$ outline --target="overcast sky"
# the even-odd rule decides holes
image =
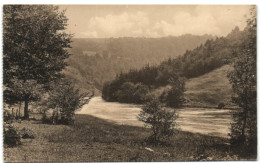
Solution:
[[[75,38],[95,38],[118,37],[162,37],[171,35],[173,36],[177,36],[185,34],[190,34],[199,35],[208,34],[220,36],[226,36],[236,25],[242,30],[246,25],[246,14],[248,18],[250,6],[222,5],[156,5],[158,6],[152,5],[61,5],[59,9],[67,9],[66,14],[69,20],[67,32],[73,33]]]

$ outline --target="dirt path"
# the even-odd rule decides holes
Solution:
[[[201,108],[185,108],[181,109],[178,109],[177,113],[180,115],[177,121],[181,130],[195,133],[199,133],[209,135],[224,137],[229,137],[227,136],[230,131],[231,116],[228,110],[224,110]],[[86,114],[94,116],[114,122],[118,124],[130,125],[137,126],[143,126],[143,123],[137,120],[137,116],[141,110],[139,105],[125,104],[120,103],[116,102],[106,102],[100,97],[95,97],[86,105],[84,105],[82,109],[76,112],[76,114]]]

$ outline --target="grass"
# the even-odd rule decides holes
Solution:
[[[208,108],[211,107],[217,108],[219,103],[224,103],[226,108],[236,108],[236,106],[232,103],[231,98],[233,93],[231,84],[229,82],[227,75],[232,69],[233,68],[229,65],[225,65],[204,75],[194,78],[188,79],[185,83],[185,90],[184,95],[185,101],[184,106],[191,107],[204,107]],[[169,90],[172,87],[169,85],[161,87],[160,87],[152,91],[151,94],[158,97],[163,93],[163,91]]]
[[[32,130],[36,133],[36,138],[31,140],[26,139],[22,140],[22,145],[16,147],[4,149],[4,159],[8,162],[63,162],[114,161],[187,161],[210,160],[242,160],[236,155],[232,154],[227,144],[228,140],[227,139],[184,132],[180,131],[166,143],[158,145],[148,144],[145,139],[150,135],[150,130],[147,128],[119,125],[87,115],[76,115],[76,120],[75,124],[71,126],[59,125],[51,125],[43,124],[39,121],[22,121],[22,123],[13,123],[18,128],[26,127]],[[151,148],[154,152],[144,149],[146,148]]]
[[[225,65],[211,72],[196,78],[189,79],[186,83],[185,90],[186,88],[185,95],[185,99],[188,101],[184,104],[190,106],[208,107],[206,106],[213,107],[217,107],[219,103],[223,102],[227,107],[234,107],[234,105],[231,101],[232,91],[232,87],[228,80],[227,75],[232,69],[233,68],[229,65]]]

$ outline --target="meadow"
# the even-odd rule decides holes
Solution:
[[[167,141],[159,144],[155,144],[147,141],[148,136],[151,134],[148,128],[123,125],[120,125],[88,115],[76,115],[76,119],[75,124],[70,126],[42,124],[42,122],[38,120],[24,121],[21,123],[14,123],[13,125],[18,128],[26,127],[32,130],[36,135],[36,139],[22,139],[22,145],[11,148],[4,148],[4,161],[9,162],[67,162],[71,161],[75,162],[100,161],[187,161],[212,160],[216,161],[227,160],[248,160],[248,157],[240,157],[229,148],[228,139],[219,137],[209,136],[181,131],[176,131],[175,135]]]

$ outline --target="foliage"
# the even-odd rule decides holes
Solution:
[[[28,101],[35,101],[39,100],[41,96],[44,91],[43,84],[38,84],[36,80],[25,80],[27,81],[16,79],[18,78],[15,78],[10,80],[12,87],[13,88],[6,87],[6,89],[4,91],[4,102],[10,105],[16,104],[24,100],[26,101],[25,106],[26,104],[28,108]],[[28,111],[26,110],[24,111],[25,117],[29,117]]]
[[[45,111],[49,109],[53,109],[53,113],[52,120],[53,120],[55,124],[60,123],[65,124],[69,124],[73,123],[74,119],[75,110],[79,109],[80,108],[85,104],[87,103],[87,100],[85,100],[86,94],[81,94],[77,88],[75,91],[75,89],[71,82],[63,81],[58,82],[60,83],[55,84],[52,86],[52,90],[48,92],[48,98],[45,99],[42,104],[45,108]]]
[[[183,104],[184,100],[184,93],[183,95],[185,85],[184,81],[176,76],[171,78],[170,77],[170,81],[171,89],[162,93],[160,97],[160,100],[166,104],[167,106],[174,107],[179,107]]]
[[[148,87],[140,83],[134,84],[131,82],[125,82],[117,92],[117,98],[119,102],[131,103],[135,103],[139,104],[143,103],[146,99],[146,94],[147,94],[149,90]]]
[[[51,5],[4,5],[3,10],[3,79],[3,83],[7,91],[4,97],[6,102],[11,102],[8,104],[12,104],[18,101],[25,101],[25,118],[29,118],[28,109],[28,103],[32,100],[36,99],[35,94],[41,86],[45,90],[49,90],[49,83],[53,81],[61,76],[61,71],[67,64],[63,61],[70,56],[66,49],[70,47],[69,45],[71,38],[71,36],[63,32],[67,24],[67,19],[65,16],[65,12],[60,12],[58,8]]]
[[[169,84],[173,87],[169,92],[165,92],[165,96],[162,101],[164,102],[168,102],[169,106],[179,106],[182,101],[182,97],[184,89],[184,81],[180,79],[176,74],[167,67],[159,67],[146,65],[142,69],[138,70],[131,70],[127,73],[121,73],[115,80],[105,84],[103,87],[102,94],[103,99],[110,101],[116,101],[128,103],[136,103],[141,104],[145,102],[150,98],[148,94],[152,90],[160,86],[164,86]]]
[[[158,65],[161,67],[169,67],[170,71],[173,71],[183,77],[190,78],[196,77],[205,74],[230,62],[233,58],[232,51],[237,48],[239,44],[244,37],[244,31],[239,30],[240,29],[236,27],[225,37],[216,38],[208,35],[199,36],[189,35],[185,35],[177,37],[149,38],[117,38],[95,39],[73,39],[71,53],[75,54],[68,59],[69,67],[65,73],[67,77],[73,80],[76,84],[77,88],[83,88],[88,89],[93,86],[102,91],[102,87],[107,81],[111,81],[116,78],[117,74],[129,72],[133,70],[140,69],[146,64],[154,65]],[[162,74],[167,73],[165,70]]]
[[[21,136],[19,134],[17,129],[13,126],[9,124],[4,123],[4,134],[3,132],[4,140],[4,144],[11,147],[16,146],[21,144]]]
[[[23,139],[35,139],[36,135],[31,129],[23,127],[19,132],[19,133]]]
[[[219,103],[217,108],[219,109],[223,109],[225,106],[226,105],[222,102],[220,103]]]
[[[169,66],[178,74],[183,77],[190,78],[198,77],[224,65],[231,62],[233,57],[232,52],[236,50],[241,43],[241,39],[242,41],[246,32],[247,31],[240,31],[238,27],[236,27],[225,37],[215,38],[217,39],[211,39],[207,40],[205,44],[199,46],[192,50],[188,50],[182,55],[172,59],[171,58],[161,63],[163,65]]]
[[[252,6],[251,13],[251,18],[247,22],[248,24],[246,28],[247,35],[242,43],[239,47],[239,50],[234,53],[235,57],[233,64],[234,70],[229,74],[229,78],[232,85],[233,91],[237,94],[233,98],[233,102],[240,106],[242,110],[239,110],[233,115],[234,121],[231,128],[231,144],[234,146],[240,146],[240,150],[245,154],[256,154],[257,134],[257,118],[256,95],[256,8]]]
[[[121,86],[120,90],[117,91],[117,95],[119,103],[120,102],[128,102],[130,103],[134,101],[134,99],[135,85],[131,82],[127,82],[125,83]]]
[[[170,57],[174,58],[179,55],[185,53],[186,49],[192,50],[201,44],[205,43],[206,40],[214,37],[210,35],[205,35],[199,36],[187,34],[188,35],[177,36],[173,36],[158,38],[134,38],[130,37],[114,38],[73,38],[70,51],[73,55],[68,58],[69,67],[65,72],[67,77],[75,82],[77,88],[89,90],[91,87],[95,87],[100,90],[101,90],[105,82],[113,80],[117,74],[128,72],[131,69],[141,69],[145,64],[150,63],[151,65],[155,65]]]
[[[177,115],[174,110],[168,111],[163,106],[158,99],[153,99],[146,103],[142,108],[142,110],[138,116],[138,119],[146,124],[146,125],[151,126],[152,134],[150,137],[150,139],[153,143],[157,143],[163,140],[167,139],[172,136],[175,132]]]
[[[205,44],[199,46],[193,50],[187,50],[183,55],[173,59],[169,58],[157,66],[153,66],[147,65],[139,70],[132,69],[127,73],[122,73],[109,83],[104,84],[102,94],[104,99],[110,101],[119,101],[116,91],[127,95],[126,89],[121,89],[123,83],[130,82],[135,83],[141,83],[149,88],[149,91],[152,91],[157,88],[162,86],[171,85],[172,89],[163,93],[160,99],[168,105],[168,106],[179,107],[183,101],[184,84],[180,85],[177,83],[171,83],[169,79],[180,78],[191,78],[199,76],[209,72],[224,65],[225,64],[229,63],[234,56],[232,54],[233,51],[237,50],[237,48],[241,43],[242,38],[246,35],[246,31],[240,31],[237,26],[230,34],[225,37],[217,38],[213,40],[207,40]],[[131,102],[126,100],[122,100],[125,102]]]

